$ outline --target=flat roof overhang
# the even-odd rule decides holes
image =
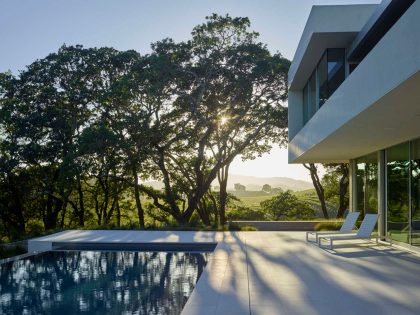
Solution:
[[[339,48],[348,47],[352,43],[358,32],[325,32],[323,33],[312,33],[306,51],[296,69],[296,73],[290,83],[289,89],[296,90],[302,90],[310,76],[311,76],[323,54],[327,48]]]
[[[380,40],[408,9],[413,4],[415,0],[383,0],[377,7],[375,11],[361,31],[360,31],[349,50],[348,59],[351,62],[360,62]]]
[[[363,4],[359,5],[319,5],[313,6],[306,24],[290,67],[288,77],[290,90],[301,90],[315,68],[323,53],[328,48],[342,48],[349,47],[352,42],[371,16],[376,8],[377,4]]]
[[[413,139],[420,137],[420,29],[417,24],[420,17],[420,1],[413,4],[378,43],[326,102],[294,137],[289,144],[289,163],[330,162],[343,162]]]
[[[303,130],[297,135],[299,139],[294,138],[289,145],[289,149],[296,158],[290,162],[297,163],[336,163],[345,162],[382,149],[410,140],[420,137],[420,70],[403,83],[377,101],[367,109],[357,115],[321,141],[307,150],[299,150],[300,146],[296,146],[296,142],[302,143],[307,135],[310,139],[310,125],[307,131]]]

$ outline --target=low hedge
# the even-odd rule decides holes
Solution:
[[[343,223],[343,221],[324,221],[326,222],[321,222],[315,225],[315,230],[318,231],[332,231],[339,230],[341,227]]]

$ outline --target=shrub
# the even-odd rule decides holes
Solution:
[[[260,203],[261,207],[266,214],[268,219],[277,221],[280,220],[302,220],[313,219],[315,216],[315,210],[307,204],[300,201],[298,199],[290,190],[280,193],[276,196],[270,199],[264,201]]]
[[[339,230],[341,227],[343,223],[342,221],[324,221],[326,222],[321,222],[316,225],[315,228],[316,231],[330,231]]]
[[[242,226],[236,223],[232,222],[230,222],[228,226],[228,230],[231,231],[257,231],[258,229],[252,226],[248,225]]]
[[[228,220],[235,220],[254,221],[258,221],[265,220],[265,215],[264,211],[257,209],[251,209],[251,208],[239,205],[237,205],[228,210],[227,215]]]
[[[5,247],[0,245],[0,259],[8,258],[26,253],[25,249],[24,249],[20,246],[16,246],[9,248]]]

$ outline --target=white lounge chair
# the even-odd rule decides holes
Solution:
[[[306,232],[306,241],[309,241],[309,236],[314,234],[315,238],[315,242],[318,243],[318,239],[319,235],[344,234],[352,233],[353,228],[359,216],[359,212],[349,212],[347,216],[340,229],[341,230],[331,231],[314,231]]]
[[[349,235],[327,236],[319,237],[318,245],[321,246],[322,240],[329,240],[330,244],[330,249],[333,249],[333,241],[342,240],[346,240],[365,239],[369,240],[376,237],[376,243],[378,243],[378,236],[371,236],[378,219],[378,214],[366,214],[364,219],[357,233]]]

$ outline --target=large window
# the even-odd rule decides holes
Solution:
[[[323,55],[304,88],[303,93],[303,124],[305,124],[328,99],[341,84],[345,78],[345,49],[333,48],[335,49],[327,49]]]
[[[387,151],[387,227],[388,235],[393,239],[400,242],[410,243],[409,211],[409,186],[410,176],[409,143],[404,143],[388,149]]]
[[[357,207],[356,211],[360,212],[364,215],[365,201],[365,167],[366,167],[365,163],[360,160],[362,159],[358,159],[357,162],[356,180],[357,194]]]
[[[316,85],[316,75],[315,71],[314,71],[309,80],[308,85],[308,99],[309,105],[308,103],[309,113],[309,118],[313,116],[315,113],[317,109],[317,104]]]
[[[318,89],[318,106],[320,107],[325,103],[329,96],[328,93],[328,70],[327,55],[327,51],[326,51],[320,61],[317,67]]]
[[[411,142],[411,201],[411,243],[416,246],[420,246],[420,139]]]
[[[377,153],[374,153],[358,159],[357,160],[357,210],[360,211],[363,216],[367,213],[378,213],[378,172]]]
[[[345,78],[345,55],[344,57],[345,51],[344,49],[327,49],[320,61],[317,68],[319,87],[319,106],[320,108],[335,91],[341,84]]]
[[[308,96],[308,85],[306,85],[303,91],[303,124],[305,125],[306,123],[309,119],[309,110],[308,105],[309,107]]]
[[[317,109],[317,101],[316,80],[316,71],[314,71],[304,88],[303,93],[303,124],[305,125],[308,121],[315,113]]]
[[[410,244],[416,246],[420,246],[420,139],[390,147],[386,151],[386,221],[387,235],[396,241]],[[356,160],[356,210],[362,213],[378,213],[378,156],[376,152]]]
[[[344,49],[328,49],[327,54],[327,59],[328,81],[328,97],[330,97],[341,84],[345,78],[345,55],[344,57],[345,52]]]

